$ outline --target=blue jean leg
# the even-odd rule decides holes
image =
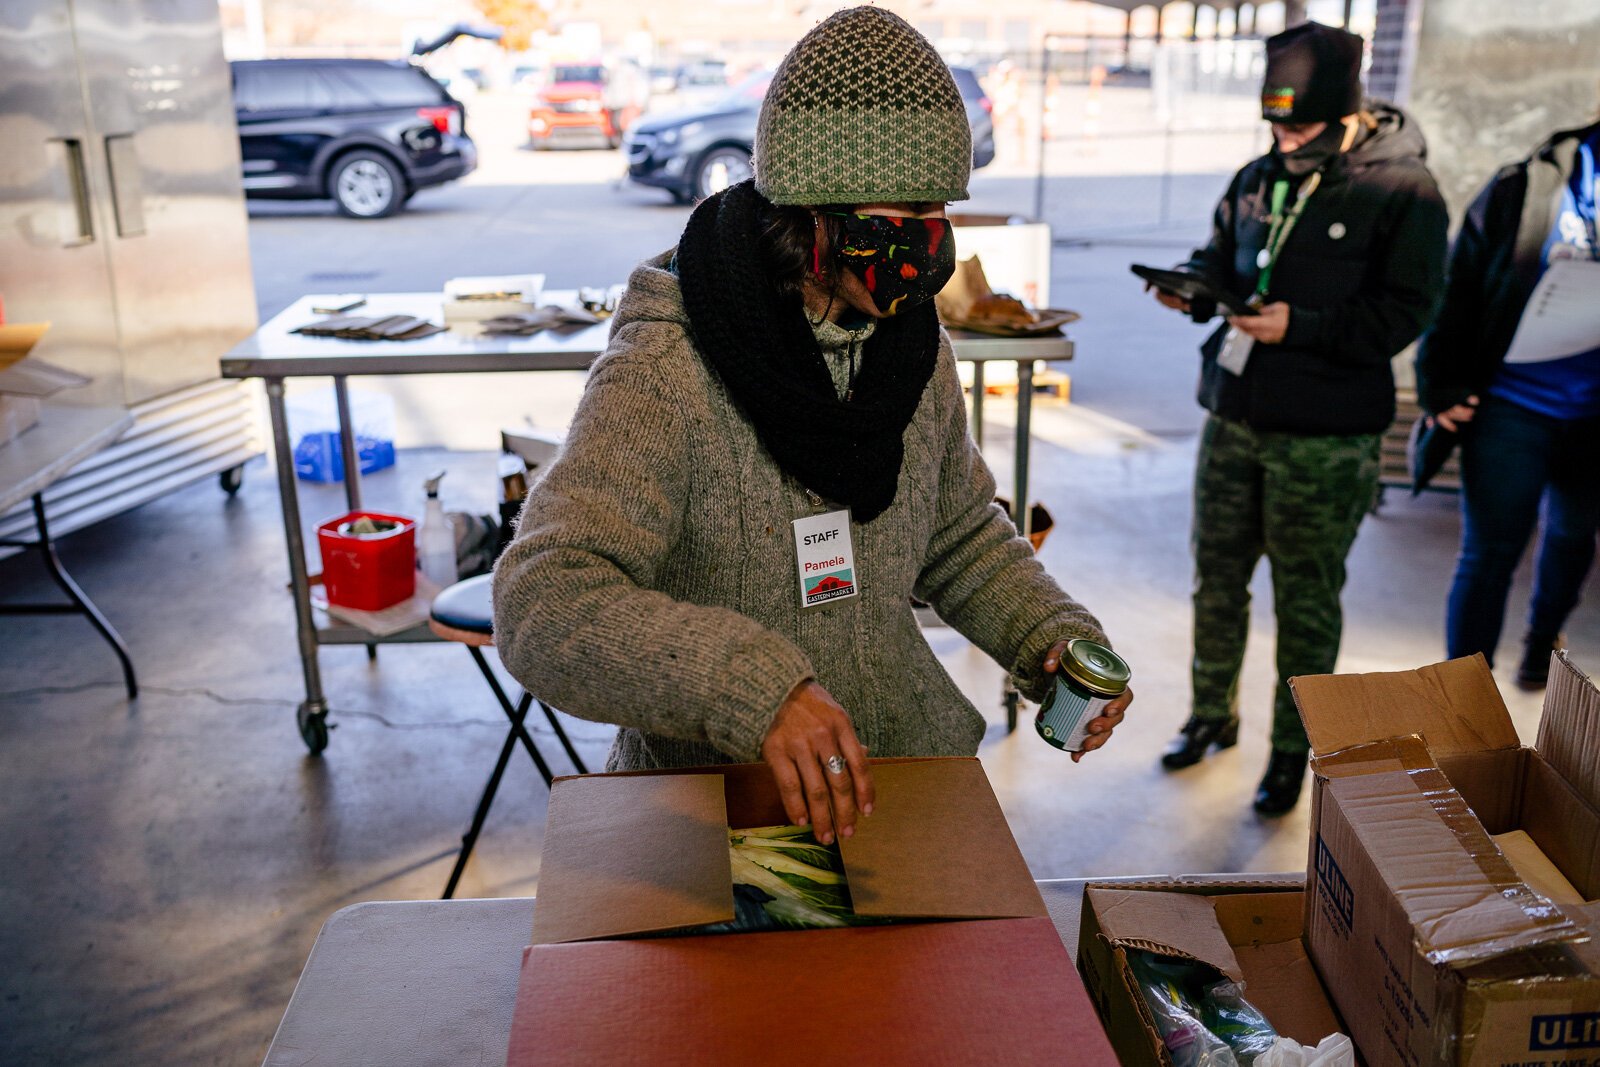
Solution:
[[[1558,454],[1554,458],[1544,506],[1543,525],[1528,620],[1529,638],[1541,644],[1555,640],[1578,602],[1581,590],[1595,557],[1597,531],[1600,527],[1600,444],[1600,418],[1561,424]]]
[[[1559,422],[1490,395],[1486,397],[1462,442],[1462,542],[1448,604],[1446,626],[1447,648],[1450,659],[1482,652],[1492,665],[1501,634],[1511,579],[1537,523],[1540,503],[1550,478]]]

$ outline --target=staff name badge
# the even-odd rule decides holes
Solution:
[[[1216,361],[1223,369],[1236,376],[1242,375],[1248,362],[1254,343],[1254,339],[1237,328],[1230,326],[1225,336]]]
[[[850,529],[850,512],[845,509],[793,520],[802,607],[814,607],[836,600],[858,596],[858,587]]]

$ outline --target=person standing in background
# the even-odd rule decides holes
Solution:
[[[1600,154],[1599,123],[1555,134],[1527,159],[1500,169],[1468,208],[1451,255],[1447,293],[1441,312],[1418,348],[1417,367],[1420,406],[1445,429],[1461,434],[1462,544],[1448,601],[1446,627],[1448,653],[1452,658],[1483,653],[1492,666],[1501,635],[1511,579],[1543,511],[1543,530],[1517,683],[1524,689],[1544,688],[1550,661],[1593,561],[1600,510],[1600,345],[1538,362],[1506,359],[1532,294],[1554,262],[1576,260],[1591,277],[1600,276],[1600,243],[1596,236],[1596,161]]]
[[[1364,43],[1358,35],[1308,22],[1268,39],[1262,116],[1272,124],[1274,149],[1240,169],[1216,209],[1212,239],[1185,266],[1258,309],[1256,315],[1231,317],[1204,342],[1199,400],[1208,411],[1197,462],[1193,540],[1195,563],[1192,715],[1161,761],[1169,771],[1197,764],[1212,746],[1229,747],[1237,741],[1239,680],[1248,631],[1251,578],[1262,554],[1270,560],[1277,622],[1277,674],[1271,757],[1253,804],[1263,816],[1291,811],[1301,792],[1309,746],[1287,683],[1291,676],[1332,672],[1342,636],[1341,596],[1347,554],[1377,491],[1380,437],[1394,419],[1393,357],[1420,334],[1436,307],[1443,283],[1447,217],[1443,200],[1424,162],[1425,143],[1417,124],[1395,106],[1362,98],[1359,72]],[[1216,311],[1158,290],[1157,299],[1204,322]]]

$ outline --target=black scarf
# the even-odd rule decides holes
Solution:
[[[760,252],[765,200],[748,180],[707,199],[693,213],[678,245],[676,265],[695,346],[716,372],[778,466],[823,499],[850,507],[855,522],[869,522],[887,509],[895,499],[903,457],[903,434],[913,417],[936,364],[939,342],[938,317],[932,301],[879,322],[868,340],[850,404],[841,400],[800,300],[779,294]]]

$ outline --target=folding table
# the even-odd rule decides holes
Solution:
[[[459,1064],[499,1064],[505,1059],[524,946],[530,942],[535,901],[532,897],[468,900],[357,903],[332,914],[321,929],[264,1061],[265,1067],[297,1067],[307,1063],[382,1064],[386,1067],[452,1067]],[[1037,884],[1066,949],[1076,957],[1084,880],[1045,880]],[[1237,875],[1252,881],[1304,884],[1301,874]],[[1143,881],[1129,878],[1093,881]]]
[[[137,698],[137,682],[130,654],[119,633],[65,570],[50,537],[44,491],[79,463],[116,440],[132,425],[133,416],[125,409],[44,402],[38,423],[0,448],[0,515],[22,501],[31,499],[37,535],[36,541],[0,540],[0,547],[38,550],[52,580],[67,595],[68,603],[0,603],[0,615],[83,614],[118,657],[129,699]]]
[[[352,511],[362,506],[355,440],[352,434],[347,380],[350,376],[584,370],[603,352],[610,332],[608,324],[561,332],[550,330],[528,337],[489,336],[475,330],[453,329],[416,341],[364,341],[297,335],[292,330],[323,317],[311,310],[332,298],[318,293],[297,300],[232,349],[221,361],[222,378],[263,378],[268,399],[275,461],[284,521],[305,695],[297,710],[297,724],[311,754],[318,754],[328,745],[327,707],[316,654],[320,645],[430,642],[438,639],[424,623],[382,638],[352,625],[317,625],[310,599],[311,587],[285,402],[285,379],[297,377],[332,377],[339,419],[346,499]],[[974,363],[972,431],[982,442],[983,365],[992,361],[1017,363],[1017,401],[1013,516],[1026,533],[1033,370],[1035,361],[1064,361],[1073,358],[1074,343],[1063,335],[1004,339],[955,330],[951,335],[957,360]],[[438,321],[442,311],[440,292],[370,294],[360,313],[374,315],[405,314]],[[574,304],[576,293],[552,290],[543,296],[546,303]]]

